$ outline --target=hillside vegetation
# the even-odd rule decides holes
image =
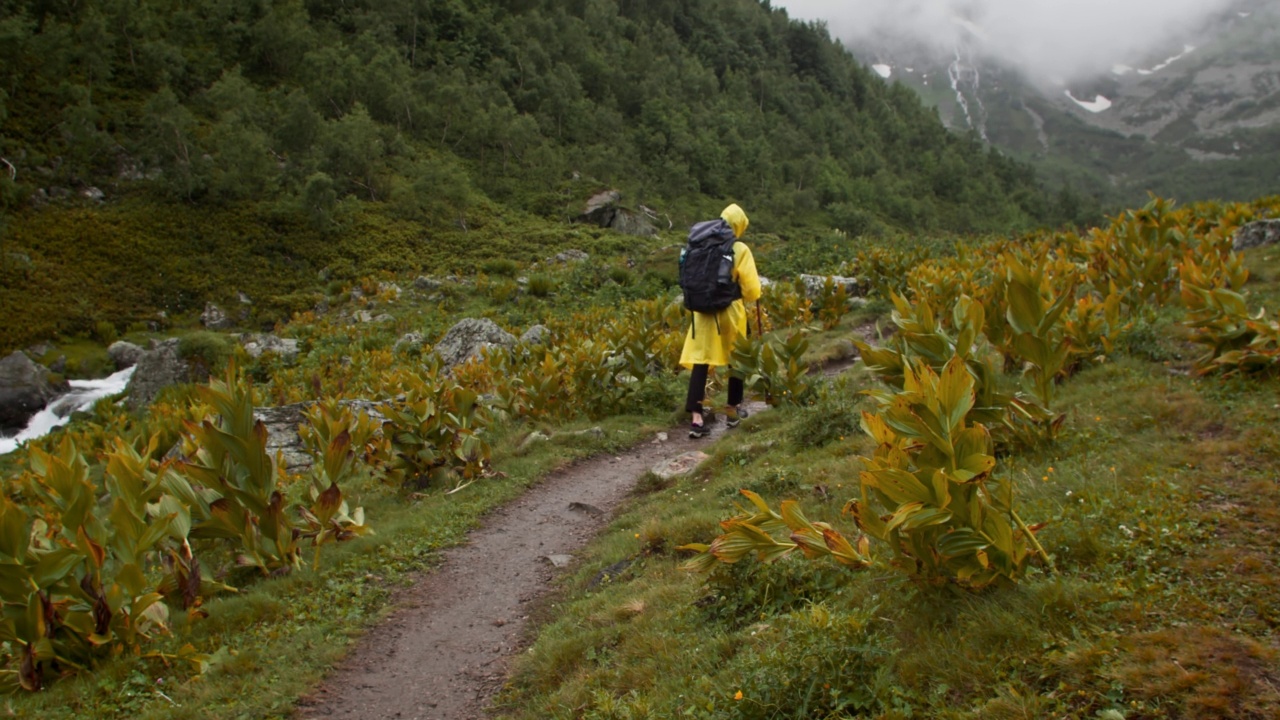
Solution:
[[[810,299],[782,281],[762,298],[765,335],[741,342],[731,369],[775,409],[749,418],[696,475],[670,483],[642,478],[643,493],[567,583],[507,695],[509,713],[531,717],[907,717],[923,713],[949,716],[1270,717],[1280,704],[1274,689],[1273,483],[1275,406],[1269,384],[1280,371],[1280,326],[1265,313],[1277,304],[1275,246],[1235,254],[1229,240],[1239,224],[1277,214],[1280,200],[1176,209],[1159,200],[1086,235],[1063,233],[916,245],[833,238],[825,244],[762,243],[760,262],[846,269],[870,280],[878,296],[858,309],[833,285]],[[17,717],[169,717],[176,701],[195,717],[282,717],[321,676],[354,634],[381,616],[392,588],[464,535],[482,515],[569,458],[619,449],[669,427],[685,379],[673,372],[685,319],[673,292],[650,285],[624,259],[600,258],[532,273],[525,288],[512,278],[529,267],[504,261],[435,289],[407,290],[372,278],[328,296],[328,314],[301,313],[280,331],[302,342],[298,358],[235,355],[209,386],[172,388],[143,414],[106,399],[75,424],[0,460],[5,476],[0,675]],[[488,315],[515,333],[545,319],[552,341],[496,349],[445,372],[423,341],[399,342],[408,328],[434,335],[454,317]],[[319,396],[299,427],[310,469],[273,460],[250,410]],[[808,365],[856,348],[866,369],[825,382]],[[633,257],[635,267],[670,257],[668,248]],[[386,314],[376,322],[350,323],[356,311]],[[743,490],[751,502],[726,520]],[[592,577],[615,563],[609,583]],[[600,433],[570,433],[590,422]]]
[[[320,0],[148,3],[98,0],[80,3],[4,2],[0,27],[0,156],[8,163],[0,177],[4,222],[0,243],[3,302],[24,318],[0,328],[6,348],[106,321],[121,330],[161,309],[173,315],[243,290],[282,318],[299,305],[292,292],[314,289],[316,274],[348,280],[390,266],[443,271],[513,252],[507,237],[568,233],[563,224],[600,187],[618,187],[628,204],[656,207],[660,221],[680,227],[734,199],[748,208],[758,228],[837,227],[854,234],[901,230],[1002,231],[1061,219],[1028,170],[971,139],[950,134],[908,89],[884,85],[816,25],[791,21],[784,12],[752,0],[681,1],[405,0],[401,2],[331,2]],[[92,187],[106,192],[105,207],[79,196]],[[114,293],[106,276],[135,287]],[[165,291],[146,287],[162,275]]]

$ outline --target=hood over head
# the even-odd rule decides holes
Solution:
[[[741,207],[736,204],[730,204],[721,212],[721,218],[729,224],[733,231],[736,238],[741,238],[745,232],[749,224],[749,220],[746,214]]]

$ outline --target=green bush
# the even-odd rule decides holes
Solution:
[[[288,294],[273,296],[267,299],[258,313],[260,320],[287,320],[295,314],[310,311],[324,299],[324,295],[316,292],[296,292]]]
[[[514,277],[518,271],[518,264],[513,260],[506,258],[497,258],[488,260],[482,263],[481,268],[487,274],[495,276],[508,277]]]
[[[619,285],[627,286],[631,284],[634,278],[632,273],[628,268],[622,267],[614,267],[609,270],[608,276],[610,280]]]
[[[194,377],[203,377],[221,372],[231,354],[231,345],[225,336],[209,331],[197,331],[184,336],[179,342],[177,354],[191,366]]]
[[[806,407],[801,411],[801,420],[795,427],[792,440],[800,447],[821,447],[836,441],[857,437],[860,433],[860,417],[859,397],[851,381],[841,378],[820,391],[814,405]]]
[[[503,305],[508,303],[516,297],[519,289],[517,284],[510,280],[505,280],[500,282],[490,284],[488,295],[491,300],[496,304]]]
[[[548,275],[540,274],[529,277],[528,292],[535,297],[547,297],[555,290],[556,284],[555,280]]]
[[[94,324],[93,336],[104,345],[108,346],[115,342],[118,338],[118,332],[113,323],[105,320],[101,320]]]
[[[1171,361],[1182,359],[1182,354],[1177,346],[1177,341],[1167,327],[1162,327],[1157,320],[1146,317],[1142,317],[1135,321],[1129,331],[1121,335],[1121,345],[1124,351],[1131,356],[1157,362]]]

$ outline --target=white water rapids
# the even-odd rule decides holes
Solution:
[[[27,427],[14,436],[8,437],[0,437],[0,454],[12,452],[23,442],[44,436],[55,428],[65,424],[72,412],[88,410],[100,399],[124,391],[135,369],[131,367],[113,374],[106,378],[95,380],[70,380],[71,390],[52,401],[29,420]]]

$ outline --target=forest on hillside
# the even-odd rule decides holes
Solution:
[[[211,0],[0,0],[0,153],[7,165],[0,194],[10,214],[48,197],[91,186],[197,204],[260,202],[328,224],[344,201],[373,201],[401,218],[447,227],[485,201],[554,219],[581,198],[565,191],[572,177],[620,188],[631,203],[688,203],[690,197],[732,198],[784,221],[836,227],[855,234],[885,229],[983,231],[1073,220],[1078,208],[1057,202],[1041,190],[1032,172],[972,138],[950,134],[909,89],[885,84],[830,38],[823,25],[795,21],[763,0]]]

